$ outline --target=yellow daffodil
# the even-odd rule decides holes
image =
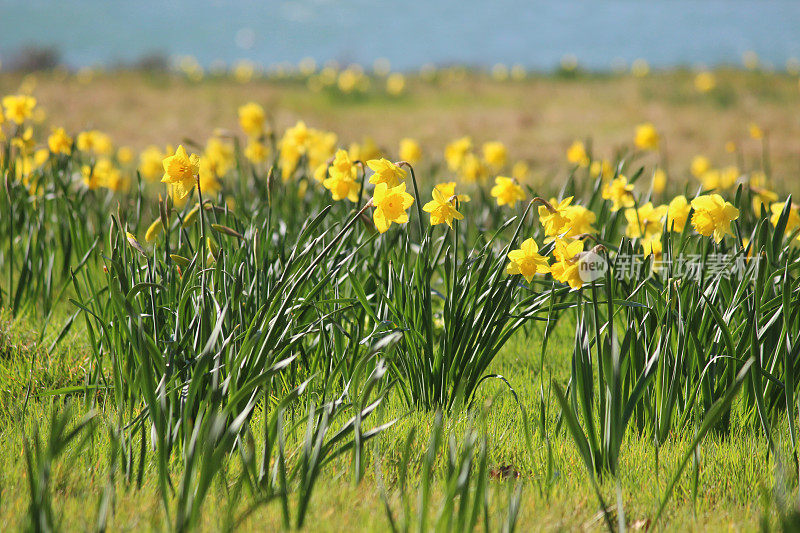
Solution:
[[[633,190],[634,188],[633,184],[629,184],[625,176],[621,175],[604,186],[601,194],[604,199],[612,201],[612,211],[617,211],[622,208],[632,207],[634,204]]]
[[[663,219],[668,210],[667,206],[660,206],[654,207],[651,201],[645,204],[636,209],[631,208],[625,210],[625,215],[627,222],[626,235],[630,238],[650,238],[656,235],[660,235],[663,229]]]
[[[800,225],[800,214],[795,206],[790,206],[789,214],[786,225],[785,232],[784,230],[785,235],[789,235],[795,231]],[[780,217],[784,208],[784,203],[776,202],[770,206],[771,214],[770,221],[773,226],[777,226]],[[797,240],[800,240],[800,235],[798,235]]]
[[[569,163],[584,167],[588,166],[590,161],[584,143],[580,141],[574,141],[567,150],[566,155],[567,160]]]
[[[450,142],[445,148],[444,157],[449,170],[454,171],[459,171],[466,156],[472,149],[472,141],[470,137],[463,137]]]
[[[560,201],[552,197],[546,204],[538,206],[538,211],[539,219],[545,231],[545,235],[552,238],[562,233],[566,232],[569,228],[570,221],[567,215],[567,212],[573,198],[571,196]]]
[[[242,129],[249,137],[260,137],[264,132],[265,121],[266,117],[265,112],[262,106],[254,102],[250,102],[238,108],[238,112],[239,122]]]
[[[486,163],[495,171],[499,171],[507,162],[508,155],[506,146],[502,142],[496,141],[483,143],[482,149],[483,157]]]
[[[83,152],[92,152],[97,155],[106,156],[110,155],[113,151],[113,145],[109,136],[101,131],[94,130],[78,133],[76,144],[78,149]]]
[[[506,268],[506,273],[510,275],[522,275],[530,284],[535,274],[550,272],[550,268],[548,263],[548,259],[538,253],[539,248],[534,239],[529,238],[522,243],[520,248],[509,252],[508,256],[509,262]]]
[[[2,104],[5,111],[5,117],[12,122],[19,125],[32,116],[37,101],[34,97],[26,95],[9,95],[2,98]]]
[[[463,159],[459,173],[460,177],[466,182],[470,183],[479,182],[483,182],[488,175],[489,169],[481,159],[472,153],[467,153]]]
[[[150,145],[141,152],[139,158],[139,171],[142,177],[149,181],[156,181],[163,173],[163,167],[162,162],[165,156],[157,146]]]
[[[694,85],[697,91],[701,93],[705,93],[709,92],[714,89],[716,85],[716,81],[715,77],[712,72],[704,71],[697,74],[694,79]]]
[[[392,223],[402,224],[408,222],[408,215],[406,211],[413,205],[414,201],[413,197],[405,191],[406,185],[402,183],[395,187],[389,188],[386,183],[379,183],[375,188],[372,203],[374,207],[373,219],[376,227],[380,233],[386,232]]]
[[[600,161],[593,161],[590,166],[590,175],[594,178],[601,177],[605,181],[611,179],[615,175],[615,170],[611,163],[607,160]]]
[[[753,210],[755,214],[760,216],[762,213],[762,206],[769,206],[778,200],[778,194],[775,192],[768,189],[754,186],[751,186],[751,190],[753,194],[752,199]]]
[[[706,157],[702,155],[697,155],[693,157],[690,166],[690,171],[692,175],[696,178],[700,179],[705,173],[711,169],[711,164],[710,160]]]
[[[200,171],[200,158],[195,154],[188,154],[182,145],[179,145],[175,154],[164,158],[162,162],[164,173],[161,182],[172,186],[175,194],[178,198],[183,199],[187,197],[191,192],[195,184]]]
[[[667,214],[667,228],[672,231],[680,233],[683,232],[688,218],[691,207],[685,196],[679,195],[672,199],[668,205]]]
[[[407,172],[396,164],[384,158],[366,161],[367,166],[375,173],[369,178],[369,183],[376,185],[380,183],[386,183],[389,188],[395,187],[405,179]]]
[[[433,200],[427,203],[423,207],[424,211],[430,213],[430,221],[431,225],[437,225],[445,222],[452,229],[452,220],[462,220],[463,216],[457,209],[456,199],[460,202],[469,202],[469,195],[455,195],[455,182],[449,182],[436,185],[432,193]]]
[[[52,154],[63,154],[70,155],[72,148],[72,138],[68,136],[63,128],[55,128],[48,138],[48,146]]]
[[[422,151],[420,145],[415,139],[409,138],[404,138],[400,140],[399,147],[399,156],[401,160],[406,161],[413,165],[420,161],[422,155]]]
[[[245,148],[244,153],[245,157],[252,163],[257,164],[263,163],[266,161],[269,154],[269,147],[263,143],[255,139],[251,139]]]
[[[495,178],[495,183],[490,192],[491,196],[495,197],[498,205],[499,206],[507,205],[512,208],[516,205],[517,201],[525,200],[525,191],[518,185],[516,181],[508,177],[499,176]]]
[[[133,159],[133,155],[134,157],[133,151],[130,147],[126,146],[121,146],[117,151],[117,162],[124,165],[130,163]]]
[[[583,242],[579,240],[573,240],[558,239],[555,243],[554,255],[557,261],[550,267],[550,271],[554,279],[563,283],[568,283],[572,289],[576,289],[582,287],[583,281],[580,276],[580,258],[583,251]]]
[[[81,168],[84,184],[91,190],[95,190],[101,187],[116,191],[120,190],[123,184],[122,177],[119,169],[115,168],[110,159],[106,158],[101,158],[93,166],[85,165]]]
[[[357,171],[355,165],[352,163],[348,154],[345,150],[338,150],[332,164],[328,169],[328,173],[329,177],[323,181],[323,186],[330,191],[334,200],[339,201],[346,198],[353,202],[358,201],[358,195],[360,188],[360,184],[356,181]]]
[[[405,75],[396,72],[389,75],[386,80],[386,89],[387,93],[393,96],[398,96],[402,94],[405,88],[406,83],[405,80]]]
[[[726,234],[731,234],[730,223],[739,218],[739,210],[730,203],[725,201],[719,194],[711,194],[699,196],[692,200],[691,205],[694,210],[691,221],[692,225],[696,232],[704,236],[713,236],[715,242],[719,243]]]
[[[655,150],[659,147],[660,137],[653,124],[649,123],[644,123],[636,127],[634,141],[636,148],[643,150]]]
[[[663,193],[666,187],[667,181],[667,176],[663,169],[658,168],[654,171],[652,183],[652,189],[654,193],[658,194]]]
[[[513,178],[519,182],[523,182],[527,181],[530,176],[531,170],[529,165],[526,161],[518,161],[513,165],[511,173]]]
[[[564,212],[568,222],[567,226],[570,228],[565,237],[573,238],[580,235],[597,233],[597,229],[592,226],[596,221],[596,216],[594,212],[579,205],[569,205]]]

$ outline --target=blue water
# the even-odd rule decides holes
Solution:
[[[764,62],[781,68],[790,57],[800,58],[800,1],[708,0],[595,1],[465,0],[408,0],[401,2],[370,0],[227,1],[157,0],[0,0],[0,60],[10,58],[14,51],[28,44],[55,45],[69,65],[78,66],[133,60],[149,52],[160,52],[167,55],[192,54],[206,66],[219,59],[228,63],[247,58],[265,66],[286,61],[295,63],[308,55],[321,62],[331,59],[370,65],[376,58],[388,58],[395,69],[414,69],[426,63],[483,65],[519,63],[534,69],[551,69],[566,54],[574,54],[586,68],[607,69],[615,61],[644,58],[653,66],[740,64],[742,52],[754,50]]]

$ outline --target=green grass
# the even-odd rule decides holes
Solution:
[[[6,314],[1,327],[3,394],[11,394],[17,400],[5,406],[0,423],[0,530],[25,529],[29,502],[22,437],[38,426],[44,431],[51,411],[62,406],[65,400],[38,395],[52,388],[79,383],[83,377],[80,365],[89,353],[78,327],[55,353],[49,353],[35,342],[38,324],[29,320],[9,320]],[[489,383],[480,392],[481,401],[494,401],[482,428],[488,437],[488,465],[495,469],[510,465],[523,485],[519,530],[603,529],[603,522],[586,471],[566,430],[555,431],[557,407],[553,401],[548,405],[554,476],[549,488],[543,488],[546,445],[537,434],[533,440],[540,462],[528,457],[520,411],[505,385]],[[763,504],[772,489],[775,464],[769,456],[766,440],[753,428],[724,436],[711,434],[699,449],[699,473],[692,465],[681,478],[662,524],[672,530],[754,530],[763,518],[774,521],[774,508]],[[418,435],[411,452],[410,485],[416,484],[434,413],[408,409],[394,396],[383,413],[385,419],[399,418],[399,422],[374,441],[364,479],[357,486],[351,481],[349,456],[340,458],[325,473],[312,499],[308,521],[310,531],[384,531],[388,523],[376,482],[374,453],[380,455],[380,471],[396,514],[401,508],[395,485],[406,433],[414,428]],[[83,449],[72,444],[53,465],[53,506],[64,530],[88,530],[96,525],[100,502],[108,481],[111,442],[107,431],[99,429]],[[654,447],[647,437],[629,433],[622,448],[619,483],[628,527],[640,527],[653,517],[666,485],[692,438],[691,428],[675,433],[660,449],[657,468]],[[164,520],[154,464],[147,462],[142,489],[125,485],[118,472],[114,485],[113,513],[108,524],[110,530],[149,530],[162,528]],[[540,331],[519,332],[489,370],[507,376],[529,413],[537,409]],[[215,482],[202,510],[201,530],[214,531],[230,526],[229,517],[242,511],[247,500],[231,494],[238,467],[231,460],[231,472]],[[562,382],[567,379],[573,339],[570,325],[565,323],[554,331],[545,363],[546,372]],[[258,508],[242,525],[248,529],[278,529],[281,525],[279,506],[274,503]],[[493,520],[499,526],[512,481],[490,481]],[[464,412],[445,417],[445,433],[460,438],[465,428],[477,422]],[[29,375],[35,387],[23,424],[19,410]],[[602,483],[602,493],[612,507],[616,501],[616,484],[610,478]],[[69,400],[75,422],[87,411],[78,397]],[[110,424],[116,418],[116,410],[111,405],[99,417]],[[441,486],[433,485],[433,509],[440,505]],[[256,413],[250,425],[259,427],[261,415]],[[442,476],[445,468],[439,456],[437,476]],[[409,500],[416,507],[416,491]],[[693,489],[696,474],[698,490]]]

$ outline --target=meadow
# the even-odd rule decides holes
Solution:
[[[800,330],[800,207],[793,201],[799,168],[798,74],[735,69],[601,74],[565,69],[550,76],[498,69],[488,73],[453,67],[408,75],[314,66],[264,77],[241,66],[230,75],[203,72],[188,59],[177,72],[0,73],[0,175],[0,529],[41,531],[299,529],[311,531],[616,530],[794,530],[798,525]]]

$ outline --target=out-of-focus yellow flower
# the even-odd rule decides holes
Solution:
[[[660,235],[655,235],[650,238],[646,238],[640,241],[642,243],[644,259],[651,255],[654,257],[654,261],[653,266],[654,270],[658,270],[659,266],[659,262],[662,256],[663,249],[663,245],[660,239]]]
[[[375,189],[372,201],[374,207],[373,218],[376,227],[380,233],[386,232],[392,223],[402,224],[408,222],[408,215],[406,211],[413,205],[414,199],[411,195],[405,192],[406,186],[404,182],[395,187],[390,188],[384,183],[379,183]]]
[[[69,155],[72,150],[72,138],[68,136],[63,128],[59,127],[54,130],[48,138],[48,147],[53,154],[64,154]]]
[[[778,198],[778,194],[775,192],[765,188],[751,185],[751,190],[753,194],[752,199],[753,210],[756,215],[761,216],[763,206],[771,206],[772,203],[777,202]]]
[[[646,123],[636,126],[634,142],[637,148],[643,150],[656,150],[659,145],[660,137],[653,124],[651,123]]]
[[[570,221],[566,214],[573,198],[574,197],[570,196],[560,201],[552,197],[549,202],[543,205],[538,206],[538,213],[539,219],[545,231],[545,235],[552,238],[568,230]]]
[[[578,165],[582,167],[585,167],[589,165],[590,161],[583,142],[575,140],[569,147],[566,152],[566,158],[569,163]]]
[[[381,157],[381,152],[380,150],[371,137],[365,137],[362,143],[351,143],[348,148],[348,152],[352,160],[357,161],[355,160],[365,161]]]
[[[220,138],[212,137],[207,142],[203,155],[207,169],[214,173],[215,177],[220,178],[226,175],[235,162],[233,148],[229,143],[223,142]]]
[[[506,268],[506,273],[510,275],[522,275],[529,284],[536,273],[546,273],[550,272],[550,267],[547,258],[538,253],[539,249],[534,239],[529,238],[522,243],[520,248],[509,252],[508,256],[509,262]]]
[[[465,217],[456,209],[456,202],[457,196],[453,194],[455,186],[454,182],[437,185],[432,192],[433,200],[427,203],[422,207],[424,211],[430,213],[430,221],[431,225],[437,225],[445,222],[451,229],[453,220],[461,220]]]
[[[611,163],[607,160],[598,161],[596,160],[591,162],[590,169],[590,175],[595,178],[602,177],[603,181],[611,179],[615,175],[615,170]]]
[[[721,184],[721,174],[719,170],[712,168],[703,173],[699,178],[702,184],[703,188],[707,190],[711,190],[718,189]]]
[[[646,77],[650,72],[650,67],[646,60],[640,58],[633,61],[631,65],[631,73],[636,77]]]
[[[516,205],[517,201],[525,200],[525,191],[518,185],[516,181],[508,177],[499,176],[495,178],[495,183],[490,192],[491,196],[495,197],[498,205],[499,206],[507,205],[512,208]]]
[[[672,231],[679,233],[683,232],[688,218],[691,207],[685,196],[679,195],[672,199],[668,205],[667,216],[667,228]]]
[[[697,155],[691,160],[690,170],[691,174],[695,177],[699,179],[709,170],[711,169],[711,164],[708,158],[702,155]]]
[[[331,192],[334,201],[339,201],[346,198],[353,202],[358,201],[358,197],[360,186],[356,179],[357,171],[345,150],[338,150],[332,164],[328,169],[329,177],[323,181],[323,186]]]
[[[724,189],[728,189],[734,186],[737,182],[741,174],[739,170],[736,166],[730,165],[720,170],[720,187]]]
[[[26,127],[21,131],[12,139],[11,144],[19,149],[22,155],[28,155],[33,149],[35,145],[35,141],[33,137],[33,129],[30,127]]]
[[[789,213],[784,234],[789,235],[795,231],[800,225],[800,215],[795,207],[796,206],[790,206]],[[773,226],[777,227],[779,220],[784,208],[784,203],[776,202],[770,206],[771,214],[770,221]],[[796,238],[800,241],[800,233]]]
[[[467,153],[463,160],[459,172],[460,178],[466,182],[471,183],[478,182],[482,182],[487,178],[489,169],[483,161],[473,153]]]
[[[200,192],[204,195],[214,195],[222,189],[222,184],[220,178],[225,174],[220,172],[219,161],[212,158],[206,155],[200,157],[198,182],[199,181]]]
[[[663,193],[666,187],[667,181],[667,176],[664,170],[658,167],[654,172],[653,176],[652,185],[653,192],[658,194]]]
[[[265,162],[270,152],[269,147],[263,143],[252,138],[248,143],[244,151],[245,156],[251,163],[258,164]]]
[[[117,161],[121,164],[126,164],[130,163],[133,159],[134,154],[132,149],[127,146],[121,146],[117,151]]]
[[[294,145],[304,152],[307,140],[309,139],[310,134],[309,130],[304,121],[298,121],[294,126],[287,129],[284,134],[283,141]]]
[[[715,242],[719,243],[726,234],[731,234],[730,223],[739,218],[739,210],[730,203],[725,201],[719,194],[711,194],[699,196],[692,200],[691,205],[694,210],[691,221],[692,225],[696,232],[704,236],[713,236]]]
[[[496,141],[491,141],[483,144],[482,148],[483,158],[494,171],[500,170],[507,163],[507,148],[502,142]]]
[[[525,160],[520,160],[513,164],[511,173],[513,178],[520,182],[524,182],[528,180],[530,176],[531,170],[529,165]]]
[[[236,62],[233,68],[233,76],[236,81],[243,84],[250,82],[255,74],[255,65],[253,62],[246,60],[241,60]]]
[[[16,124],[22,124],[27,119],[32,117],[34,109],[36,105],[36,99],[31,96],[21,94],[19,95],[11,95],[5,96],[2,100],[2,104],[5,111],[5,117]]]
[[[239,122],[242,129],[249,137],[258,137],[264,133],[266,115],[262,106],[254,102],[250,102],[239,107],[238,112]]]
[[[579,240],[570,241],[563,239],[557,239],[555,243],[554,255],[557,261],[550,267],[550,271],[554,279],[563,283],[568,283],[572,289],[577,289],[583,286],[583,281],[580,276],[580,262],[583,249],[583,242]]]
[[[472,141],[470,137],[466,136],[450,142],[445,148],[444,157],[449,170],[454,171],[458,171],[462,165],[465,157],[472,149]]]
[[[764,132],[758,125],[754,123],[750,123],[748,129],[749,127],[749,134],[751,138],[758,140],[764,138]]]
[[[139,158],[139,171],[142,177],[149,181],[154,181],[163,175],[163,167],[162,162],[166,154],[162,153],[160,149],[154,145],[150,145],[141,152]]]
[[[630,238],[652,238],[655,236],[660,235],[663,229],[663,220],[668,210],[667,206],[662,205],[654,207],[651,201],[645,204],[636,209],[632,208],[626,209],[625,214],[627,222],[626,235]]]
[[[401,160],[406,161],[413,165],[417,163],[422,158],[422,151],[420,145],[415,139],[409,138],[404,138],[400,140],[399,147],[399,156]]]
[[[724,146],[727,153],[733,153],[735,152],[737,147],[735,142],[733,141],[727,141]]]
[[[78,133],[77,140],[77,148],[83,152],[92,152],[97,155],[102,156],[110,156],[113,151],[113,145],[109,136],[101,131],[94,130]]]
[[[81,168],[84,184],[91,190],[95,190],[102,187],[115,191],[122,189],[123,181],[119,169],[115,168],[111,160],[107,158],[102,158],[97,160],[93,166],[85,165]]]
[[[373,171],[373,175],[369,179],[369,183],[376,185],[380,183],[386,183],[389,188],[395,187],[406,178],[407,172],[399,166],[384,158],[367,161],[367,166]]]
[[[634,204],[633,190],[634,188],[633,184],[629,184],[625,176],[621,175],[605,185],[602,191],[602,198],[612,201],[612,211],[617,211],[622,208],[632,207]]]
[[[181,199],[186,198],[191,192],[194,186],[200,171],[200,158],[195,154],[188,154],[182,145],[179,145],[176,151],[173,155],[165,157],[162,162],[164,173],[161,182],[171,185],[176,196]]]
[[[716,87],[716,79],[713,73],[706,71],[702,71],[697,74],[694,79],[694,85],[696,90],[701,93],[708,93]]]
[[[357,69],[350,67],[340,72],[337,79],[337,85],[340,91],[346,94],[350,93],[357,89],[363,75]]]
[[[392,73],[387,77],[386,84],[386,89],[387,93],[393,96],[398,96],[402,94],[405,88],[406,82],[404,75],[400,73]]]
[[[526,71],[524,66],[520,64],[516,64],[511,67],[510,73],[513,80],[518,81],[524,80],[527,75]]]

